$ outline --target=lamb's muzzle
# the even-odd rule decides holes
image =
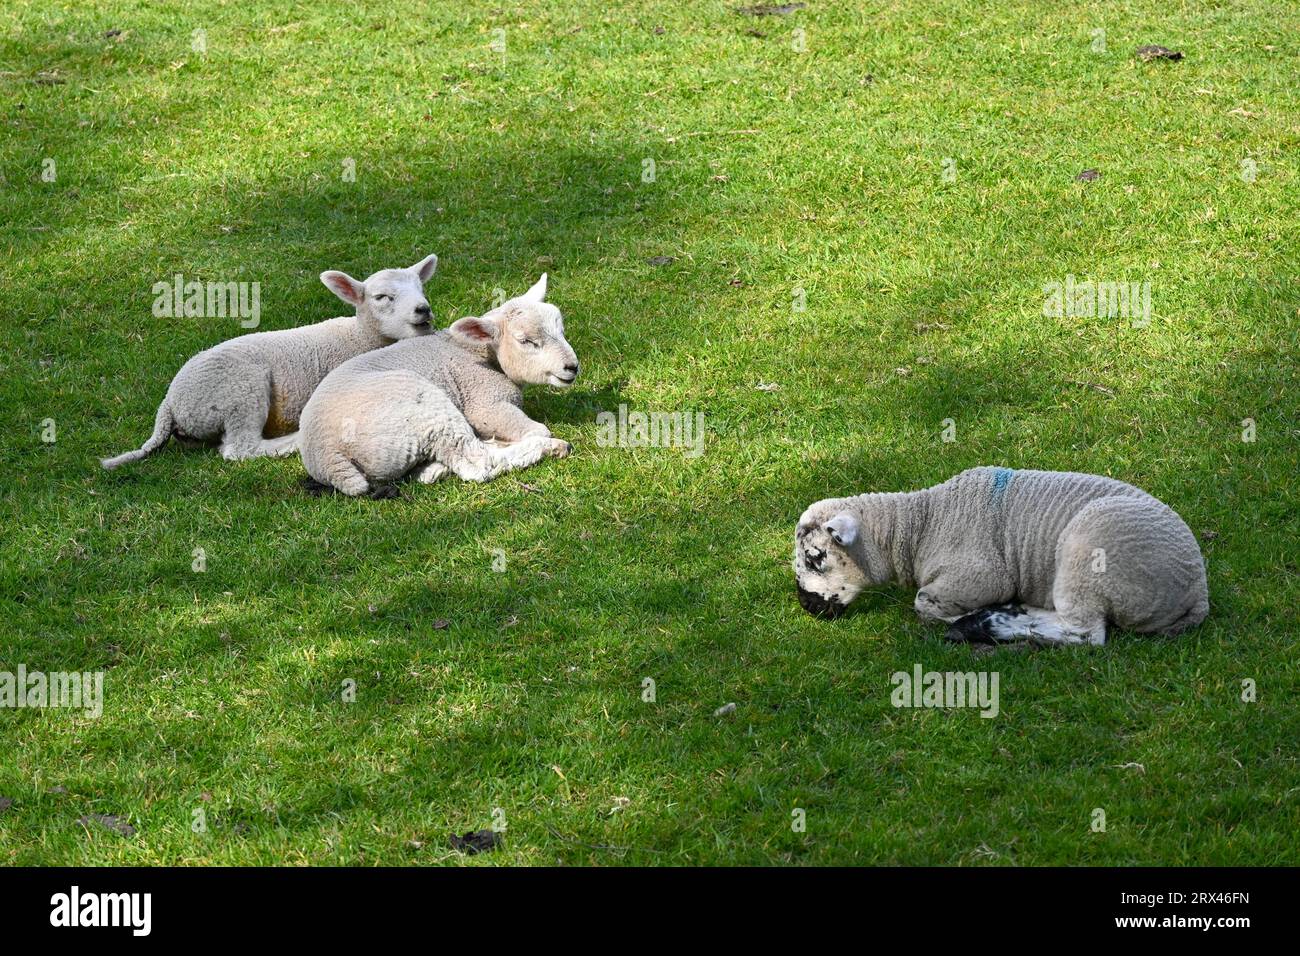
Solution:
[[[799,602],[803,609],[814,616],[826,619],[833,619],[842,615],[847,608],[834,596],[828,598],[797,585],[797,589]]]

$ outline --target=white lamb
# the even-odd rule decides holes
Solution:
[[[436,270],[437,255],[430,255],[411,268],[381,270],[361,282],[340,271],[322,272],[321,281],[344,301],[356,307],[356,314],[301,327],[246,335],[227,340],[190,358],[175,376],[157,412],[154,432],[141,448],[100,462],[106,470],[143,458],[160,448],[172,435],[187,443],[220,440],[220,451],[227,460],[289,455],[297,448],[297,428],[301,412],[315,388],[329,372],[349,359],[399,340],[429,334],[431,313],[422,285]]]
[[[916,492],[873,494],[819,501],[804,512],[796,528],[794,562],[800,603],[809,613],[835,617],[867,587],[894,582],[918,589],[914,607],[922,617],[950,622],[949,640],[1031,641],[1048,644],[1104,644],[1107,622],[1135,632],[1175,634],[1200,624],[1209,608],[1204,562],[1194,535],[1175,511],[1142,490],[1111,478],[1084,474],[983,467],[967,470],[939,485]]]
[[[545,302],[546,275],[526,293],[481,316],[459,319],[446,330],[352,359],[326,377],[302,411],[300,448],[303,464],[314,481],[354,496],[388,497],[395,493],[391,483],[409,474],[428,484],[451,472],[463,479],[482,483],[508,471],[530,466],[546,456],[562,457],[572,451],[569,443],[552,437],[549,429],[523,413],[521,384],[571,385],[579,371],[576,355],[565,338],[560,310]],[[484,440],[495,439],[512,444],[498,446]]]

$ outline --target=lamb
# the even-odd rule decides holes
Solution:
[[[480,317],[465,317],[431,336],[406,342],[349,360],[327,376],[302,410],[300,447],[303,464],[318,488],[332,487],[350,496],[390,497],[395,493],[391,483],[411,473],[422,483],[432,483],[450,472],[467,481],[486,482],[505,472],[528,467],[546,456],[563,457],[571,451],[570,443],[552,437],[550,429],[523,413],[521,384],[548,384],[567,389],[580,371],[574,350],[565,339],[561,311],[545,301],[547,278],[545,274],[530,290]],[[511,444],[488,444],[490,439]]]
[[[173,436],[186,443],[220,440],[220,451],[226,460],[289,455],[297,448],[299,416],[315,388],[329,372],[349,359],[399,340],[429,334],[432,313],[422,286],[436,269],[437,255],[430,255],[412,267],[378,271],[361,282],[340,271],[326,271],[319,276],[328,289],[356,309],[356,315],[336,318],[303,327],[251,334],[230,339],[191,357],[175,376],[157,413],[153,433],[140,449],[100,461],[105,470],[152,455]]]
[[[913,606],[923,618],[949,622],[948,640],[1025,641],[1043,644],[1105,644],[1107,622],[1135,632],[1174,635],[1198,625],[1209,612],[1205,565],[1196,539],[1179,515],[1152,495],[1121,481],[1087,474],[982,467],[965,470],[942,484],[916,492],[871,494],[818,501],[797,522],[794,565],[800,603],[810,614],[837,617],[865,588],[895,582],[918,589]]]

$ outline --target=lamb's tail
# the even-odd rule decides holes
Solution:
[[[1159,633],[1168,636],[1174,636],[1180,634],[1197,626],[1208,616],[1209,610],[1208,598],[1200,597],[1193,604],[1182,616]]]
[[[164,445],[172,435],[175,424],[168,400],[164,399],[157,411],[154,430],[149,439],[138,449],[110,458],[100,460],[103,469],[111,470],[127,463],[143,459]]]

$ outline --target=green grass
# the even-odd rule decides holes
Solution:
[[[105,712],[97,721],[63,710],[0,712],[0,863],[1300,864],[1297,397],[1300,14],[1291,2],[1059,4],[811,1],[790,17],[743,18],[729,4],[190,2],[14,3],[0,11],[0,287],[4,287],[0,669],[107,670]],[[530,392],[527,409],[576,445],[576,455],[482,487],[444,482],[383,503],[306,497],[298,459],[230,464],[177,446],[109,475],[94,460],[141,444],[170,377],[191,354],[243,331],[233,319],[155,319],[151,286],[172,276],[261,283],[262,329],[316,322],[342,311],[316,274],[409,264],[433,250],[442,262],[427,290],[439,320],[483,312],[497,287],[518,293],[545,269],[585,373],[570,393]],[[914,619],[907,592],[885,592],[833,624],[807,617],[795,602],[788,553],[796,516],[821,496],[925,487],[975,464],[1104,472],[1147,488],[1182,513],[1207,552],[1213,612],[1203,627],[1174,641],[1116,634],[1105,649],[973,656]],[[891,708],[889,674],[914,666],[1001,673],[1001,715]],[[596,413],[617,407],[706,413],[706,453],[599,447]],[[1152,282],[1153,322],[1043,316],[1043,286],[1066,277]],[[509,825],[502,851],[470,859],[451,851],[447,834],[490,826],[497,807]],[[133,837],[77,824],[85,813],[119,814],[138,829]],[[1132,50],[1150,42],[1186,51],[1181,63],[1139,63]],[[1242,679],[1257,681],[1258,701],[1241,701]]]

